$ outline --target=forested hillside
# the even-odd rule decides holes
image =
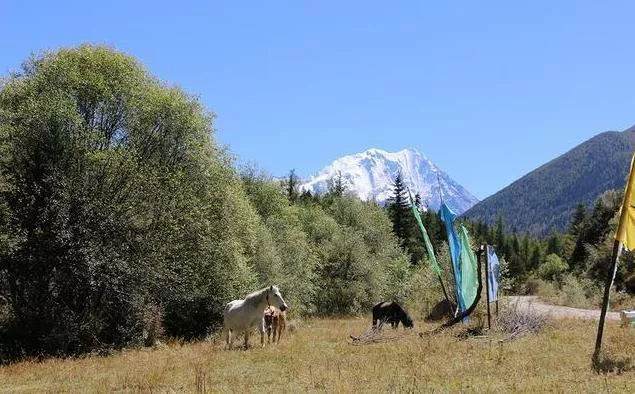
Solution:
[[[632,153],[635,148],[635,130],[630,129],[623,132],[606,132],[598,135],[579,145],[568,152],[536,169],[495,194],[478,203],[464,214],[463,217],[494,224],[500,215],[510,229],[523,233],[528,232],[534,235],[545,236],[553,229],[563,232],[576,206],[581,203],[590,208],[594,201],[605,191],[615,189],[622,189],[625,183]]]

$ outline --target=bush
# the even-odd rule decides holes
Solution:
[[[444,318],[448,316],[444,313],[447,305],[442,306],[438,304],[446,302],[437,276],[429,263],[425,261],[412,270],[412,275],[410,281],[410,292],[405,303],[409,310],[416,311],[415,315],[415,319],[428,318],[433,318],[440,314],[439,318]],[[434,312],[441,309],[440,313]]]
[[[539,281],[539,286],[538,295],[546,301],[554,304],[582,308],[598,308],[601,302],[603,290],[591,279],[578,277],[572,274],[565,274],[560,283],[553,282]]]
[[[558,296],[559,297],[558,302],[559,305],[564,305],[584,308],[588,308],[593,306],[587,296],[587,292],[584,285],[581,280],[570,274],[564,277],[562,283]]]
[[[523,289],[522,294],[529,295],[536,295],[540,293],[541,289],[544,285],[544,282],[540,279],[539,279],[531,277],[527,279],[527,280],[523,285]]]
[[[562,258],[555,254],[550,254],[546,256],[546,257],[544,262],[539,266],[538,273],[541,278],[545,280],[555,280],[559,279],[564,272],[568,269],[568,265]]]

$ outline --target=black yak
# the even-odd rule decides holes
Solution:
[[[374,306],[372,310],[373,314],[373,319],[372,323],[374,328],[377,327],[377,322],[384,323],[389,322],[395,330],[401,322],[405,328],[413,328],[414,324],[413,320],[403,308],[402,306],[395,302],[380,302]]]

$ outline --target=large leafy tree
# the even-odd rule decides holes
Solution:
[[[26,61],[21,71],[7,78],[0,92],[0,290],[11,306],[17,342],[39,353],[74,353],[105,346],[120,346],[150,338],[153,330],[165,329],[172,334],[186,336],[200,335],[219,318],[223,303],[252,286],[255,279],[249,266],[259,241],[258,221],[226,156],[212,140],[212,114],[206,112],[198,100],[153,78],[135,59],[104,47],[86,45],[37,56]]]

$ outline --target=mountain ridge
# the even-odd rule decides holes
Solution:
[[[623,188],[628,174],[629,165],[632,153],[635,148],[635,126],[622,131],[605,131],[594,136],[526,174],[514,182],[476,204],[463,214],[463,217],[492,224],[501,216],[510,229],[537,235],[546,235],[552,228],[561,231],[565,229],[576,205],[580,203],[589,206],[606,190]]]

